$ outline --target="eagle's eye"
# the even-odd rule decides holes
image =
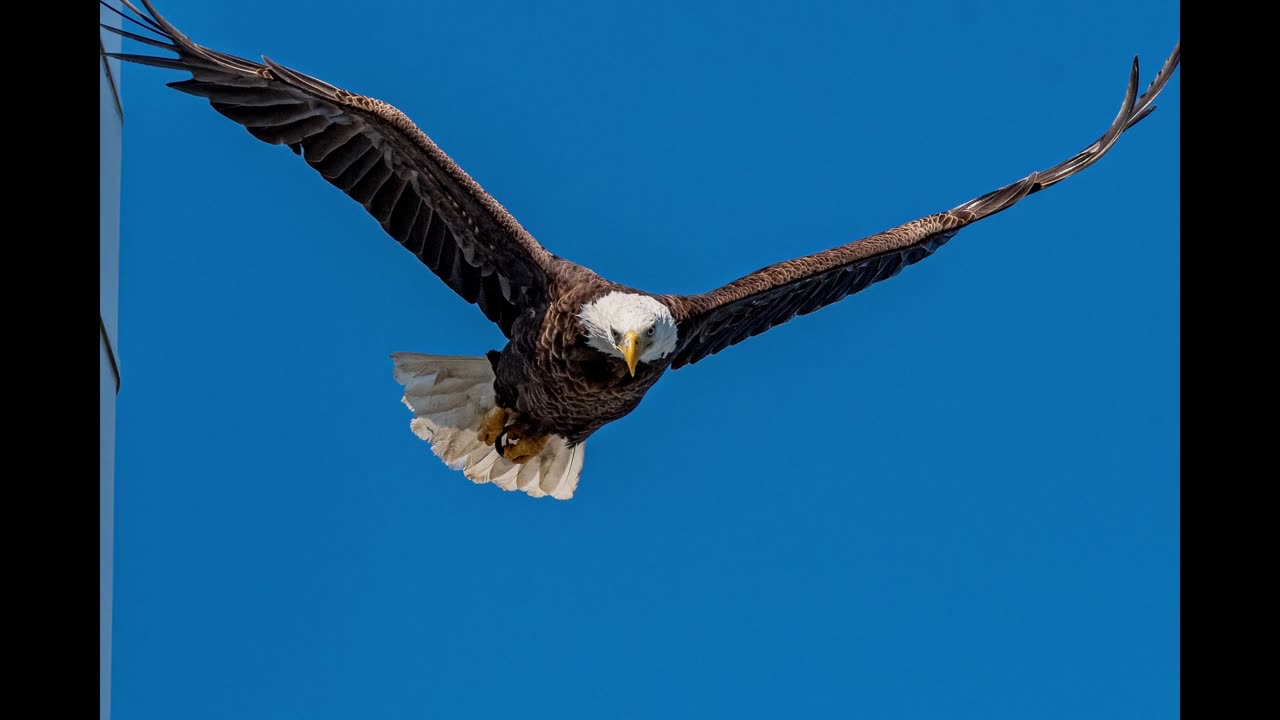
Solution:
[[[646,334],[647,336],[652,337],[655,333],[655,326],[651,326],[647,329]]]

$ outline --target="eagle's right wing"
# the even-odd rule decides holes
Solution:
[[[128,0],[120,0],[140,18],[124,17],[168,42],[160,41],[104,25],[105,29],[176,54],[177,59],[133,54],[110,54],[122,60],[192,73],[192,79],[168,84],[175,89],[208,99],[213,108],[267,143],[286,145],[331,183],[360,204],[395,238],[468,302],[475,303],[509,338],[513,321],[523,309],[543,303],[552,255],[405,115],[385,102],[351,93],[267,60],[264,65],[198,46],[157,13],[149,0],[140,0],[148,12],[142,12]],[[247,193],[246,202],[270,193]]]
[[[1155,110],[1153,103],[1180,60],[1180,42],[1146,91],[1139,98],[1139,66],[1135,57],[1124,102],[1113,124],[1096,142],[1064,162],[972,200],[949,211],[923,217],[872,236],[816,254],[781,262],[761,269],[710,292],[699,295],[660,297],[671,309],[680,329],[680,339],[670,367],[679,369],[787,321],[836,302],[877,282],[894,276],[906,266],[925,259],[963,227],[1005,210],[1024,198],[1077,173],[1100,159],[1124,132]]]

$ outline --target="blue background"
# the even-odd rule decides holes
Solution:
[[[474,485],[442,465],[410,431],[388,352],[480,354],[503,343],[499,332],[388,237],[367,214],[284,149],[263,144],[201,102],[162,86],[186,75],[129,65],[122,86],[125,115],[121,275],[113,712],[116,718],[704,717],[1033,718],[1175,717],[1179,712],[1179,77],[1175,75],[1154,113],[1087,172],[963,232],[934,257],[871,289],[664,378],[635,413],[592,436],[577,496],[565,503]],[[957,204],[1071,155],[1102,133],[1117,111],[1133,54],[1142,56],[1144,89],[1180,35],[1177,3],[1159,1],[638,4],[284,0],[162,1],[158,9],[199,43],[249,58],[261,55],[400,107],[548,247],[617,281],[659,292],[702,292],[773,261],[818,251]]]

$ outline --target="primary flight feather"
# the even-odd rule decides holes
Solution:
[[[601,427],[630,413],[666,370],[688,365],[797,316],[830,305],[927,257],[961,230],[1083,170],[1109,151],[1121,134],[1145,118],[1180,60],[1180,42],[1142,95],[1136,57],[1119,114],[1099,139],[1069,159],[953,208],[820,253],[776,263],[700,295],[659,295],[623,286],[549,252],[407,117],[386,102],[352,93],[263,58],[261,64],[199,46],[159,15],[148,0],[140,0],[146,11],[120,0],[136,17],[117,12],[150,36],[102,25],[110,31],[174,54],[176,58],[120,53],[109,54],[122,60],[189,72],[192,78],[168,86],[208,100],[213,108],[265,142],[289,147],[324,178],[360,204],[396,239],[460,296],[479,307],[509,340],[505,347],[477,357],[393,353],[395,378],[405,386],[404,401],[415,415],[410,427],[447,463],[477,483],[491,482],[505,489],[564,499],[572,497],[582,468],[584,440]]]

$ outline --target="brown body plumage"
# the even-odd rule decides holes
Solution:
[[[604,425],[631,412],[670,365],[669,361],[639,364],[633,377],[622,360],[605,355],[585,344],[577,316],[584,305],[614,291],[638,292],[608,281],[588,269],[559,259],[563,266],[554,273],[546,306],[521,316],[513,325],[510,341],[495,363],[495,389],[498,405],[519,411],[521,431],[524,435],[556,434],[576,445]]]
[[[1025,197],[1073,175],[1102,157],[1123,133],[1155,109],[1153,103],[1180,60],[1179,45],[1141,97],[1136,57],[1120,112],[1104,135],[1072,158],[949,210],[816,254],[770,265],[711,292],[689,296],[653,295],[612,283],[583,267],[551,254],[403,114],[384,102],[348,92],[269,61],[261,64],[213,51],[192,42],[142,1],[147,13],[122,0],[140,19],[127,18],[162,40],[122,31],[127,37],[177,54],[176,59],[120,53],[123,60],[191,72],[192,78],[169,86],[208,99],[212,107],[267,143],[286,145],[332,184],[363,205],[382,227],[468,302],[475,303],[510,341],[501,352],[491,353],[493,402],[512,413],[505,427],[519,437],[560,436],[568,448],[577,445],[602,426],[629,413],[667,369],[685,366],[793,318],[829,305],[929,256],[963,227],[1007,209]],[[669,310],[679,337],[670,353],[636,364],[587,344],[579,316],[586,305],[615,292],[653,297]],[[448,360],[423,355],[415,370],[397,368],[403,383],[430,376],[435,387],[454,371]],[[477,451],[458,461],[469,472],[477,465],[507,467]],[[419,433],[436,443],[439,428],[430,422]],[[426,418],[430,389],[413,409]]]

